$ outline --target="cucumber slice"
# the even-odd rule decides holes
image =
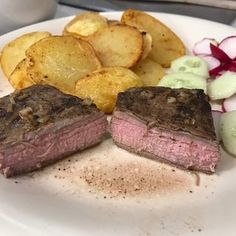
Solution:
[[[223,142],[224,146],[227,151],[235,156],[236,156],[236,111],[232,111],[232,112],[223,113],[220,120],[220,132],[221,138]]]
[[[206,62],[201,58],[197,56],[193,56],[185,55],[171,62],[171,69],[175,72],[189,72],[203,77],[208,78],[209,76],[208,70],[208,66]]]
[[[227,72],[225,73],[209,83],[208,88],[208,94],[211,99],[212,100],[216,100],[230,97],[236,93],[236,73],[234,72]]]
[[[174,88],[178,88],[197,89],[202,89],[206,94],[207,87],[207,83],[205,79],[205,78],[202,77],[192,73],[180,73],[175,72],[177,73],[172,73],[164,76],[161,80],[158,85],[159,86]]]

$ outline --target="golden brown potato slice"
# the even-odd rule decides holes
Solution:
[[[8,79],[10,75],[18,64],[19,63],[25,58],[25,51],[33,44],[43,38],[48,37],[51,35],[49,32],[31,32],[33,33],[28,33],[21,36],[12,41],[5,46],[2,51],[1,59],[1,63],[3,71]]]
[[[93,12],[86,12],[77,16],[68,23],[65,27],[63,33],[64,35],[68,35],[72,34],[73,36],[82,37],[86,37],[93,34],[98,31],[108,26],[108,23],[106,18],[97,13]]]
[[[172,60],[173,60],[185,54],[185,48],[183,43],[178,36],[165,25],[161,22],[155,18],[147,14],[147,13],[136,10],[127,10],[122,14],[121,22],[128,25],[134,26],[149,33],[152,37],[153,47],[149,55],[149,57],[158,63],[165,67],[169,67]]]
[[[109,27],[108,27],[101,30],[89,37],[88,40],[95,50],[97,55],[101,62],[103,66],[121,66],[129,68],[135,65],[141,58],[143,51],[143,39],[141,33],[135,28],[130,26],[120,25],[114,25]]]
[[[165,69],[159,64],[152,60],[148,58],[146,58],[140,62],[134,67],[131,69],[142,79],[144,86],[156,86],[164,75],[165,75]]]
[[[143,39],[144,44],[143,47],[143,51],[141,59],[142,60],[146,58],[148,56],[152,49],[152,38],[150,34],[144,31],[141,31],[141,32]]]
[[[110,26],[117,25],[121,25],[121,22],[117,20],[108,20],[108,25]]]
[[[139,87],[143,85],[142,81],[135,73],[130,70],[126,68],[120,67],[105,67],[101,69],[96,71],[95,71],[83,78],[77,81],[75,95],[83,99],[88,98],[92,99],[99,109],[106,113],[110,113],[113,111],[118,93],[126,90],[131,87]]]
[[[56,87],[62,91],[73,94],[75,88],[75,84],[78,80],[86,75],[91,72],[101,67],[100,62],[96,56],[94,51],[90,44],[83,40],[70,36],[52,36],[41,40],[33,45],[26,51],[27,59],[30,63],[27,69],[27,72],[30,77],[35,83],[44,84],[49,84]]]
[[[18,89],[22,89],[30,86],[34,84],[36,84],[30,78],[27,74],[27,64],[26,59],[23,59],[16,67],[10,76],[9,81],[13,87],[13,88]]]

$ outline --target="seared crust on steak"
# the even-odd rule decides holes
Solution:
[[[0,98],[0,171],[7,177],[24,173],[40,168],[56,161],[70,154],[101,142],[107,130],[107,120],[105,115],[89,100],[83,100],[77,97],[65,94],[61,92],[57,89],[51,86],[45,85],[33,85],[32,87],[17,91],[7,96]]]
[[[128,113],[137,117],[149,127],[156,127],[170,130],[187,132],[209,140],[216,140],[216,135],[213,126],[213,119],[211,113],[211,108],[209,104],[207,95],[204,94],[203,90],[195,89],[191,90],[183,88],[179,89],[174,89],[163,87],[146,87],[144,88],[132,88],[122,93],[119,93],[116,106],[116,110]]]
[[[15,140],[19,140],[21,135],[30,131],[36,130],[48,124],[56,122],[67,118],[72,119],[73,117],[82,116],[98,113],[100,112],[92,102],[83,101],[83,100],[77,97],[65,94],[61,92],[57,89],[51,86],[45,85],[35,85],[22,90],[17,90],[13,93],[4,97],[0,98],[0,144]]]
[[[129,151],[152,159],[157,160],[190,170],[195,170],[207,173],[214,173],[220,158],[219,146],[216,138],[210,106],[208,102],[208,97],[204,94],[202,90],[176,89],[172,89],[164,87],[145,87],[143,88],[133,88],[119,94],[115,110],[112,117],[110,126],[111,134],[115,144]]]

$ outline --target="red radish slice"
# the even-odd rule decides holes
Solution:
[[[236,94],[224,100],[223,105],[223,109],[227,112],[228,112],[236,110]]]
[[[196,55],[202,54],[206,55],[210,55],[211,54],[210,45],[210,44],[217,45],[218,45],[217,41],[215,39],[211,38],[203,38],[202,40],[195,43],[193,47],[193,54]]]
[[[219,60],[214,57],[210,55],[199,55],[199,57],[200,57],[207,62],[209,71],[216,68],[220,66],[220,64],[221,64]]]
[[[224,66],[222,65],[219,66],[209,71],[210,76],[217,76],[223,74],[223,73],[225,70]]]
[[[231,59],[235,59],[236,57],[236,35],[234,36],[230,36],[222,40],[219,45],[219,48],[225,52]]]
[[[236,61],[232,61],[224,65],[224,69],[225,71],[229,71],[236,72]]]
[[[210,48],[213,56],[219,60],[220,61],[226,63],[230,61],[231,61],[230,57],[222,50],[213,44],[210,44]]]

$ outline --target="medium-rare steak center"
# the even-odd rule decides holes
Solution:
[[[43,167],[75,152],[86,148],[101,142],[107,130],[107,120],[105,115],[96,108],[96,106],[89,101],[80,99],[73,96],[64,94],[52,86],[35,85],[30,87],[13,93],[0,99],[0,171],[7,177],[24,173]]]
[[[118,95],[116,107],[111,120],[111,132],[114,142],[119,146],[132,152],[157,160],[192,170],[196,170],[210,173],[214,172],[220,157],[219,150],[219,146],[217,142],[213,124],[213,120],[211,112],[211,108],[208,102],[208,98],[202,90],[177,89],[173,89],[162,87],[146,87],[142,88],[132,88]]]

